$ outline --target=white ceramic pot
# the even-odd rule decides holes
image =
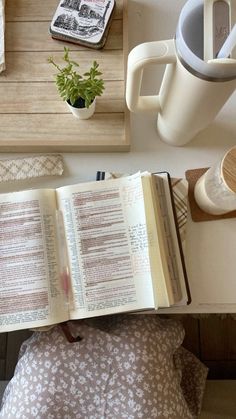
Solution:
[[[87,109],[86,107],[82,108],[75,107],[66,102],[69,108],[73,115],[79,119],[83,120],[88,119],[94,114],[95,110],[96,102],[96,98]]]

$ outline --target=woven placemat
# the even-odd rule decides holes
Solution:
[[[188,197],[191,215],[193,221],[198,222],[216,220],[232,218],[236,218],[236,210],[220,215],[215,215],[209,214],[203,211],[197,204],[194,197],[194,188],[197,181],[208,169],[209,168],[197,168],[199,169],[186,170],[185,175],[189,185],[188,192]]]
[[[48,155],[39,155],[30,157],[16,158],[14,159],[0,160],[0,183],[3,182],[16,181],[35,178],[45,176],[61,176],[64,171],[64,166],[63,159],[62,155],[58,154],[50,154]]]

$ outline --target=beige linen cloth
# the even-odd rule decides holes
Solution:
[[[4,70],[5,70],[5,37],[4,32],[5,34],[5,0],[0,0],[0,72]]]

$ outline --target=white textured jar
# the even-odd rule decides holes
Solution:
[[[205,212],[216,215],[224,214],[231,211],[236,210],[236,145],[226,153],[221,161],[209,169],[200,177],[195,186],[194,191],[195,200],[201,209]]]

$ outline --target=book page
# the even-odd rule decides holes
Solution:
[[[71,318],[79,318],[154,307],[153,292],[149,259],[145,212],[143,198],[141,176],[138,174],[130,177],[100,182],[91,182],[57,189],[58,199],[58,206],[63,213],[67,240],[73,291],[74,295],[74,308],[71,312]]]
[[[0,194],[0,332],[4,331],[41,326],[55,323],[65,320],[68,316],[68,308],[65,304],[60,282],[58,268],[55,228],[55,213],[56,207],[55,192],[51,190],[36,190],[30,191]]]
[[[155,291],[156,307],[168,307],[175,302],[174,301],[172,290],[170,284],[169,271],[168,271],[166,250],[164,244],[164,236],[163,238],[164,231],[161,227],[162,217],[158,217],[156,213],[156,208],[159,204],[158,200],[158,196],[153,194],[152,179],[152,174],[145,172],[142,175],[142,179],[144,194],[145,205],[147,224],[148,229],[149,251],[151,266],[153,284]]]
[[[169,180],[167,174],[163,173],[153,174],[153,178],[155,182],[155,186],[158,193],[160,204],[160,209],[164,223],[165,235],[167,243],[168,257],[168,267],[170,274],[171,282],[174,295],[175,305],[187,305],[189,298],[187,291],[187,277],[182,249],[181,241],[180,237],[178,238],[177,226],[174,213],[173,203],[171,197]]]

